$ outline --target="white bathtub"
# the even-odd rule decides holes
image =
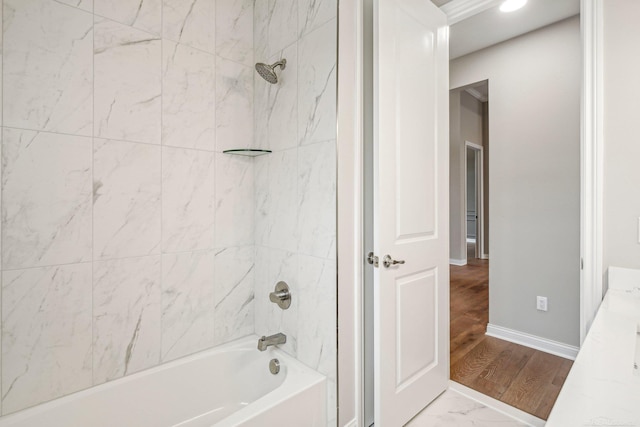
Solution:
[[[249,337],[206,351],[64,397],[3,417],[0,421],[0,427],[166,427],[295,426],[326,427],[326,378],[273,347],[262,353],[256,349],[258,337]],[[269,370],[269,361],[276,357],[281,363],[280,374],[272,375]]]

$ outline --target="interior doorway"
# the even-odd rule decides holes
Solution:
[[[483,146],[466,140],[465,144],[466,170],[465,191],[466,195],[465,199],[466,227],[467,259],[472,258],[486,259],[483,242],[484,238],[484,206],[485,202],[484,197],[483,160]]]

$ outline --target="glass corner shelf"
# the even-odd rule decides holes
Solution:
[[[228,154],[238,155],[251,157],[255,157],[271,153],[272,152],[271,150],[253,149],[231,149],[229,150],[224,150],[223,153]]]

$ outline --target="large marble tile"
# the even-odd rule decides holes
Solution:
[[[3,235],[2,230],[3,226],[2,225],[3,221],[2,220],[2,192],[0,188],[0,270],[2,270],[2,245],[1,240]],[[2,166],[3,161],[2,160],[2,150],[3,142],[2,144],[3,133],[0,128],[0,183],[2,183],[3,176],[2,171],[3,167]],[[0,367],[1,365],[1,337],[0,339]],[[0,399],[0,415],[1,413],[1,397]],[[1,300],[1,291],[0,293],[0,302]],[[0,324],[0,332],[1,330],[1,322]],[[1,281],[0,284],[1,287]],[[0,313],[1,315],[1,310]]]
[[[3,51],[2,47],[3,43],[3,31],[0,31],[0,76],[4,76],[3,69]],[[0,126],[4,125],[3,124],[3,95],[2,84],[0,84]],[[0,22],[3,22],[3,7],[0,2]],[[0,402],[0,414],[1,412],[1,400]],[[2,78],[0,78],[0,81],[2,81]]]
[[[256,245],[266,246],[296,252],[298,247],[298,239],[297,235],[298,225],[297,190],[297,148],[275,152],[261,158],[256,158],[255,169],[255,239]]]
[[[317,28],[331,19],[337,16],[337,0],[299,0],[298,7],[298,24],[299,34],[303,35]]]
[[[178,44],[165,40],[163,44],[163,76],[162,143],[166,145],[215,151],[215,56],[187,46]]]
[[[83,389],[91,386],[92,370],[91,352],[92,348],[91,311],[91,263],[57,266],[2,272],[2,377],[3,415]]]
[[[333,19],[299,40],[298,48],[298,138],[301,145],[328,140],[336,138],[336,58],[337,54],[336,41],[336,19]]]
[[[251,245],[247,247],[228,248],[217,250],[215,256],[215,323],[214,340],[217,345],[254,333],[254,290],[253,286],[254,280],[254,249]]]
[[[161,269],[160,256],[143,257],[94,262],[93,279],[93,383],[100,384],[156,365],[160,362],[161,318]]]
[[[337,285],[335,261],[330,261],[308,256],[299,255],[298,259],[299,265],[298,280],[300,289],[298,293],[300,303],[298,321],[298,346],[297,359],[332,379],[336,379],[336,364],[337,358],[336,345],[336,293]]]
[[[254,0],[218,0],[216,3],[216,18],[215,22],[216,34],[216,54],[221,57],[238,62],[242,63],[248,66],[253,66],[253,36],[254,14]]]
[[[255,257],[255,278],[254,282],[255,296],[254,306],[255,310],[255,335],[271,335],[282,331],[287,337],[287,343],[278,347],[295,357],[297,352],[297,328],[300,291],[298,276],[298,257],[296,253],[264,247],[257,247]],[[283,310],[269,300],[269,294],[274,291],[274,287],[281,280],[288,284],[292,297],[290,308]]]
[[[91,169],[92,157],[91,138],[3,128],[2,171],[2,223],[3,269],[11,269],[89,261],[92,255],[91,224]]]
[[[297,29],[298,13],[298,0],[269,0],[268,33],[268,55],[270,56],[287,47],[297,40],[298,33]]]
[[[163,252],[178,252],[214,248],[215,200],[215,153],[167,147],[162,147],[162,154],[163,171],[162,176],[162,244]]]
[[[269,233],[271,229],[271,217],[269,211],[270,210],[271,196],[269,190],[269,174],[271,159],[270,161],[271,154],[254,158],[254,241],[256,246],[268,246]]]
[[[98,15],[118,22],[125,25],[158,35],[161,33],[162,11],[162,0],[94,0],[94,13]]]
[[[215,241],[215,246],[221,248],[235,246],[241,246],[254,245],[254,194],[253,159],[241,156],[217,153],[215,170],[216,176],[215,180],[216,184]]]
[[[253,114],[254,128],[253,147],[257,149],[269,149],[269,136],[268,132],[269,118],[271,113],[270,100],[270,93],[273,86],[267,82],[256,72],[253,78],[253,103],[254,101]]]
[[[297,149],[293,148],[285,151],[275,152],[269,155],[268,195],[266,195],[267,229],[266,234],[268,246],[295,252],[298,246],[298,239],[297,235],[298,225],[297,192],[298,181],[297,168]]]
[[[338,411],[337,406],[337,386],[336,379],[334,378],[327,381],[327,421],[328,419],[327,426],[330,427],[338,427],[337,420]]]
[[[300,253],[318,257],[331,259],[335,258],[336,234],[336,141],[328,141],[305,146],[298,148],[298,177],[297,206],[299,210],[298,219],[298,249]]]
[[[5,0],[4,4],[3,99],[4,125],[22,128],[91,136],[92,132],[93,84],[93,16],[87,12],[52,1],[32,0]]]
[[[159,144],[161,132],[161,41],[154,35],[105,19],[96,18],[95,26],[94,65],[95,72],[94,107],[94,136],[105,138]]]
[[[166,254],[162,256],[162,360],[166,361],[190,354],[213,346],[214,338],[214,263],[215,257],[213,251],[203,251],[174,254]]]
[[[511,418],[499,412],[456,392],[451,390],[447,390],[428,406],[406,425],[408,427],[447,427],[451,426],[470,427],[491,427],[495,426],[514,427],[523,426],[527,425]]]
[[[216,0],[193,0],[189,1],[181,0],[164,0],[163,17],[163,38],[167,39],[199,49],[211,53],[215,53],[216,39],[215,23],[216,21]]]
[[[298,104],[297,45],[293,44],[269,59],[271,63],[275,62],[283,58],[287,60],[286,68],[283,70],[278,69],[278,84],[271,85],[264,81],[257,81],[257,84],[266,84],[270,86],[269,91],[268,120],[268,143],[269,149],[276,151],[296,147],[298,143],[297,137],[298,125],[297,118]]]
[[[253,80],[254,68],[218,57],[216,64],[216,151],[239,148],[253,148]]]
[[[270,12],[269,1],[260,0],[255,2],[254,6],[253,43],[254,58],[255,62],[264,62],[264,59],[268,58],[268,36]]]
[[[93,10],[93,0],[54,0],[60,3],[64,4],[90,12],[94,11]]]
[[[160,253],[161,229],[161,147],[152,145],[100,139],[94,139],[93,203],[93,259],[105,259],[147,255]]]

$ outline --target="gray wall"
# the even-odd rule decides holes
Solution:
[[[484,103],[479,101],[465,91],[456,89],[450,92],[450,260],[466,260],[466,243],[465,226],[466,220],[464,183],[467,175],[465,161],[466,141],[475,143],[484,147],[485,128],[483,121]],[[485,198],[488,193],[488,180],[485,179]],[[488,172],[488,159],[485,159],[484,165]]]
[[[475,151],[470,148],[466,148],[466,153],[467,159],[466,163],[467,195],[467,205],[466,209],[467,213],[467,238],[476,238],[476,221],[474,217],[472,221],[469,221],[471,212],[472,213],[476,214],[476,170],[475,172],[476,164]]]
[[[464,234],[464,226],[465,218],[461,207],[464,206],[464,198],[463,185],[465,177],[462,165],[464,157],[464,152],[460,144],[461,137],[460,126],[460,91],[450,91],[450,98],[450,178],[449,182],[450,188],[449,210],[450,214],[450,259],[455,260],[464,260],[466,255],[464,254],[462,242],[467,238]]]
[[[461,108],[461,137],[463,141],[469,141],[482,146],[483,131],[482,116],[482,103],[465,91],[463,91],[460,98]]]
[[[489,212],[490,193],[489,176],[490,169],[489,162],[490,139],[489,118],[489,102],[483,102],[483,113],[482,117],[483,123],[483,184],[484,199],[483,212],[484,217],[483,228],[484,235],[483,244],[483,253],[485,256],[489,256],[489,244],[490,240],[489,223],[490,225]]]
[[[454,88],[489,79],[491,148],[490,159],[491,170],[489,181],[491,192],[489,202],[491,236],[490,247],[490,323],[500,326],[572,345],[579,344],[579,264],[580,177],[579,166],[581,53],[578,16],[452,61],[450,69],[450,86]],[[535,307],[536,295],[548,296],[549,312],[538,312]]]
[[[640,269],[640,245],[638,241],[638,217],[640,217],[640,199],[638,191],[640,180],[640,168],[637,163],[640,156],[640,143],[637,131],[637,122],[640,115],[640,105],[637,100],[640,95],[640,58],[636,53],[640,44],[640,28],[637,23],[640,12],[640,3],[636,0],[608,0],[602,2],[604,9],[604,147],[605,154],[604,171],[604,265],[605,269],[612,265]]]

